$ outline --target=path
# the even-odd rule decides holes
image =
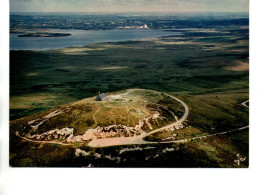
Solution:
[[[176,122],[173,123],[158,129],[152,131],[148,133],[144,133],[141,135],[133,137],[123,137],[109,138],[92,140],[88,145],[92,147],[104,147],[120,145],[124,145],[143,144],[148,144],[159,143],[157,142],[145,141],[144,138],[148,136],[168,128],[170,128],[185,121],[188,116],[189,110],[188,106],[182,101],[179,99],[171,95],[164,93],[163,94],[177,101],[183,105],[185,110],[184,114],[181,119]],[[144,89],[132,89],[120,95],[124,95],[128,94],[133,91],[142,90],[146,90]],[[160,93],[157,91],[151,90],[147,90],[145,91],[150,91]]]
[[[150,132],[145,135],[148,136],[155,133],[163,130],[167,128],[170,128],[185,121],[186,120],[188,116],[189,110],[188,106],[182,101],[179,99],[171,95],[163,93],[165,94],[163,95],[165,95],[173,99],[174,99],[180,103],[184,106],[185,110],[184,114],[181,119],[176,122],[171,124],[155,130]]]
[[[224,134],[233,132],[238,131],[239,131],[249,128],[249,124],[248,126],[246,126],[236,129],[223,132],[213,134],[202,136],[201,136],[190,138],[179,140],[170,141],[162,142],[159,143],[184,143],[186,142],[195,140],[200,139],[206,138],[210,137]],[[153,143],[157,143],[159,142],[155,142]]]
[[[209,137],[213,136],[222,135],[227,133],[236,132],[234,131],[239,131],[249,128],[249,125],[246,126],[232,130],[230,130],[218,133],[208,135],[195,137],[186,139],[172,141],[162,142],[159,143],[182,143],[195,140],[198,139],[206,138]],[[246,107],[250,107],[245,104],[248,102],[249,102],[249,100],[246,101],[241,104],[245,106]],[[155,142],[153,143],[157,143],[159,142]]]
[[[171,124],[158,129],[152,131],[148,133],[144,133],[138,136],[130,137],[118,137],[114,138],[96,139],[91,141],[88,145],[91,147],[106,147],[111,146],[126,145],[147,144],[169,143],[182,143],[195,140],[197,139],[201,139],[213,136],[215,136],[242,130],[249,128],[249,125],[236,129],[218,133],[190,138],[180,140],[176,140],[163,142],[149,141],[145,141],[144,138],[148,136],[163,130],[167,128],[170,128],[185,121],[187,118],[189,113],[189,109],[187,105],[184,102],[177,98],[171,95],[164,93],[163,94],[177,101],[183,105],[185,110],[185,111],[181,119]],[[19,137],[27,141],[39,143],[47,143],[65,145],[73,145],[75,144],[71,144],[54,141],[41,141],[31,140],[21,136],[17,135]],[[119,95],[124,95],[128,94],[133,91],[140,90],[146,90],[144,89],[132,89]],[[245,104],[250,101],[248,100],[242,103],[242,105],[246,107],[250,107]],[[151,91],[156,92],[158,91],[151,90],[147,90],[145,91]]]
[[[143,144],[148,144],[169,143],[184,143],[190,141],[196,140],[197,139],[201,139],[214,136],[220,135],[237,131],[240,131],[249,128],[249,125],[236,129],[218,133],[202,136],[201,136],[190,138],[180,140],[176,140],[163,142],[159,142],[153,141],[155,142],[149,141],[145,141],[144,138],[157,132],[161,131],[166,128],[169,128],[177,124],[185,121],[188,116],[189,110],[188,106],[182,101],[179,99],[171,95],[163,93],[166,95],[174,99],[179,102],[183,105],[185,109],[185,113],[184,114],[180,120],[176,122],[161,128],[155,130],[148,133],[145,133],[139,136],[133,137],[108,138],[104,139],[99,139],[91,141],[88,145],[92,147],[104,147],[120,145],[124,145]],[[248,100],[244,102],[241,104],[247,107],[249,107],[245,104],[250,100]],[[135,90],[141,90],[139,89],[132,89],[131,92]],[[130,93],[130,92],[131,91],[125,93],[123,94]],[[149,90],[152,91],[154,90]]]

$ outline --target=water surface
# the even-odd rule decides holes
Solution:
[[[178,35],[182,33],[178,32],[172,32],[159,30],[145,29],[130,29],[126,30],[122,29],[106,30],[87,30],[89,31],[83,30],[62,30],[54,29],[50,32],[65,33],[70,33],[72,36],[62,37],[17,37],[20,33],[10,33],[10,50],[46,50],[59,49],[67,47],[76,46],[82,46],[93,43],[108,42],[124,41],[131,40],[136,40],[154,38],[163,37],[161,36]]]

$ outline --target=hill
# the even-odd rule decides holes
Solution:
[[[45,112],[18,119],[10,122],[10,165],[15,166],[68,166],[76,167],[80,166],[149,167],[160,167],[164,166],[177,167],[234,167],[233,158],[239,153],[248,158],[248,108],[241,104],[248,96],[248,90],[239,90],[194,96],[184,95],[173,95],[156,91],[141,89],[132,89],[113,93],[108,93],[106,98],[102,101],[97,101],[95,97],[88,98],[67,104]],[[248,160],[241,166],[245,168],[248,164]]]

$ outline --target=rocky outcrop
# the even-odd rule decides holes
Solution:
[[[80,156],[89,156],[90,154],[90,152],[87,152],[78,148],[77,148],[75,152],[75,156],[79,157]]]
[[[36,134],[31,136],[30,134],[28,137],[29,139],[46,140],[50,140],[57,139],[64,140],[68,138],[69,137],[73,136],[74,128],[72,128],[64,127],[66,128],[58,129],[51,130],[42,134]]]

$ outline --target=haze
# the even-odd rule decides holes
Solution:
[[[111,12],[144,12],[142,13],[151,12],[248,12],[249,8],[249,0],[10,0],[10,11],[13,12]]]

